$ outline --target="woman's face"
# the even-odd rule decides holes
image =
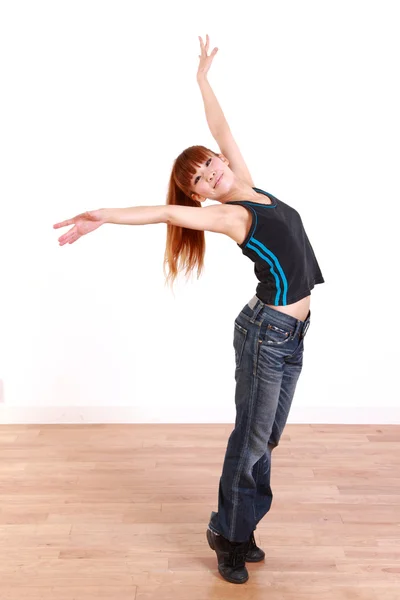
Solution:
[[[232,181],[233,172],[228,167],[229,162],[221,153],[217,156],[211,155],[204,162],[201,167],[197,167],[195,175],[192,176],[191,186],[192,198],[201,202],[205,201],[206,199],[217,200],[227,193]]]

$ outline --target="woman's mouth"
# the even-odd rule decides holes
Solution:
[[[215,185],[214,188],[218,187],[216,186],[219,185],[221,179],[223,175],[222,173],[217,180]]]

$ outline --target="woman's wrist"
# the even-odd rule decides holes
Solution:
[[[98,209],[90,212],[95,215],[102,223],[103,224],[108,223],[110,218],[110,209],[106,208],[101,208],[103,209]]]

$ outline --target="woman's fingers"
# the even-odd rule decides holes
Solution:
[[[208,34],[206,34],[206,44],[204,47],[204,43],[200,35],[199,38],[201,45],[201,49],[202,55],[198,57],[200,58],[213,58],[218,50],[217,46],[208,57],[208,53],[210,40]]]
[[[53,225],[53,229],[54,227],[55,229],[70,225],[74,223],[74,221],[73,219],[69,219],[69,220],[64,221]]]
[[[209,38],[207,33],[206,36],[206,44],[204,47],[204,43],[201,36],[199,36],[199,38],[201,46],[202,53],[207,53],[209,45]]]
[[[73,234],[68,240],[68,243],[71,244],[75,242],[78,238],[79,236],[77,234]]]
[[[69,244],[71,244],[79,238],[76,236],[72,236],[67,238],[62,241],[59,242],[59,245],[62,246],[68,243]]]
[[[74,227],[71,229],[58,239],[58,240],[61,246],[67,243],[71,243],[71,239],[72,239],[77,236],[76,235],[77,231],[76,232],[76,227]]]
[[[58,241],[61,246],[65,244],[66,242],[67,244],[68,238],[65,236],[61,236],[63,237],[60,237]]]

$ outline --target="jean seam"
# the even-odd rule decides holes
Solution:
[[[232,485],[233,505],[230,532],[230,539],[234,539],[234,536],[236,528],[236,516],[238,508],[238,499],[239,493],[237,489],[238,484],[242,471],[248,448],[249,437],[252,419],[252,415],[254,406],[254,391],[257,386],[257,378],[252,375],[252,382],[249,407],[248,420],[243,448],[239,461],[236,474]]]
[[[258,491],[257,487],[258,485],[258,481],[260,464],[261,458],[260,458],[257,463],[257,468],[255,481],[256,485],[256,489],[255,494],[253,506],[254,517],[255,525],[257,522],[256,506],[256,502]]]

